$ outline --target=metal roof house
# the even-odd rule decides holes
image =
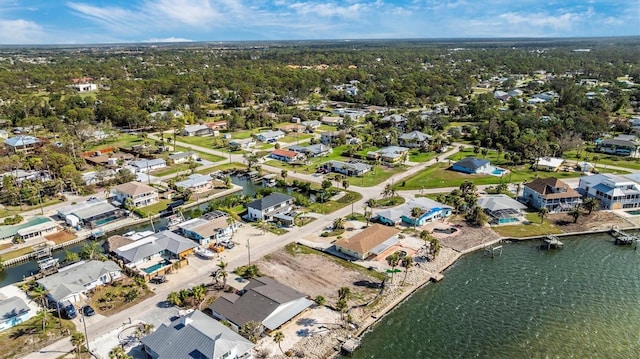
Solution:
[[[636,208],[640,207],[640,184],[630,178],[611,174],[598,174],[580,177],[578,191],[582,194],[588,197],[594,197],[600,201],[601,208],[610,210],[615,209],[632,208]]]
[[[192,174],[185,180],[175,183],[176,188],[180,188],[189,189],[194,192],[203,192],[212,189],[212,177],[208,175],[196,174]]]
[[[413,132],[405,133],[399,136],[399,141],[400,145],[405,147],[412,148],[425,148],[427,147],[432,136],[419,131],[411,131]]]
[[[155,264],[161,259],[170,260],[177,259],[181,259],[193,253],[194,248],[198,246],[191,240],[181,236],[169,230],[165,230],[137,240],[118,248],[113,251],[116,255],[124,261],[126,266],[130,268],[137,268],[151,275],[149,267],[152,267],[151,262]],[[160,267],[155,269],[161,269]]]
[[[409,150],[409,148],[398,146],[389,146],[380,149],[376,151],[368,152],[367,157],[371,159],[375,159],[380,158],[383,162],[390,163],[397,163],[402,161],[405,157]]]
[[[388,225],[395,225],[401,223],[405,223],[412,226],[421,226],[428,222],[447,217],[452,214],[452,207],[438,202],[425,197],[417,197],[402,205],[394,209],[385,210],[378,213],[376,218],[382,223]],[[418,218],[414,218],[412,215],[413,208],[418,208],[421,210],[421,214]]]
[[[215,218],[208,218],[204,217],[196,218],[178,224],[178,228],[180,228],[181,233],[186,237],[196,241],[200,244],[204,245],[230,237],[232,235],[233,231],[238,225],[237,223],[228,223],[229,215],[220,211],[215,211],[207,214],[207,215],[216,214]]]
[[[23,299],[18,297],[11,297],[6,299],[0,300],[0,331],[8,329],[17,325],[22,322],[27,320],[35,314]]]
[[[133,161],[129,164],[135,168],[135,172],[142,172],[144,173],[154,171],[154,170],[166,167],[166,161],[160,157],[155,159],[144,159],[136,161]]]
[[[294,199],[293,197],[282,193],[274,192],[274,193],[254,201],[247,204],[248,212],[247,216],[251,220],[263,220],[267,221],[273,219],[274,215],[279,214],[286,214],[292,210]]]
[[[625,156],[636,157],[640,156],[640,142],[638,142],[636,136],[629,136],[621,135],[615,138],[603,140],[597,143],[596,147],[596,151],[603,153]]]
[[[56,233],[61,229],[56,222],[47,217],[37,216],[29,219],[26,222],[14,225],[0,225],[0,241],[6,240],[11,241],[13,238],[18,237],[24,239],[32,238],[49,235],[50,234]]]
[[[313,301],[309,300],[306,295],[268,277],[260,277],[251,280],[241,295],[230,293],[224,293],[215,301],[209,307],[216,319],[229,321],[232,329],[237,330],[250,321],[256,321],[260,323],[269,331],[275,330],[298,315],[313,304]]]
[[[399,241],[398,235],[401,230],[379,224],[374,224],[358,233],[348,238],[342,239],[335,243],[335,247],[338,252],[345,254],[351,257],[363,260],[373,255],[378,255]]]
[[[58,215],[69,225],[75,228],[87,226],[85,227],[93,228],[122,219],[126,216],[126,212],[121,209],[114,206],[105,200],[95,198],[72,205],[66,206],[58,209]]]
[[[37,283],[49,292],[49,300],[60,303],[68,300],[73,303],[77,302],[85,298],[88,291],[100,285],[105,285],[122,277],[121,269],[114,261],[104,261],[93,260],[86,262],[82,261],[67,267],[61,268],[58,273],[37,280]]]
[[[349,163],[341,161],[331,160],[323,164],[322,167],[326,170],[331,172],[340,173],[349,176],[360,176],[372,170],[372,166],[364,163],[358,162]]]
[[[272,143],[282,138],[286,135],[283,131],[279,130],[274,130],[276,131],[268,131],[260,133],[256,136],[257,140],[262,141],[260,142]]]
[[[167,324],[163,324],[152,333],[141,339],[144,351],[151,359],[166,359],[187,358],[210,359],[251,359],[254,344],[217,321],[200,311],[196,310]]]
[[[522,211],[528,207],[504,194],[496,194],[494,195],[488,195],[478,198],[477,205],[483,209],[491,219],[491,223],[500,225],[501,224],[506,224],[518,222],[522,219],[523,215]]]
[[[27,154],[33,153],[34,149],[42,143],[38,138],[32,136],[24,135],[20,135],[9,138],[4,141],[5,146],[10,153],[16,153],[21,152]]]
[[[293,145],[288,147],[288,150],[302,153],[309,157],[318,157],[327,155],[331,153],[333,149],[329,146],[321,143],[307,146]]]
[[[191,159],[193,160],[197,160],[198,159],[198,155],[191,151],[187,151],[189,152],[179,152],[172,154],[168,156],[168,159],[172,160],[174,164],[178,164],[187,162]]]
[[[204,125],[189,125],[185,126],[182,132],[183,137],[184,136],[208,136],[213,134],[213,132],[209,126],[202,124]]]
[[[452,165],[451,169],[455,171],[470,174],[476,174],[480,172],[485,172],[490,166],[490,161],[485,159],[481,159],[473,157],[467,157],[459,161],[458,161]]]

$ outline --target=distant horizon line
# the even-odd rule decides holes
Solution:
[[[430,38],[357,38],[331,39],[291,39],[269,40],[208,40],[164,41],[145,41],[127,42],[67,44],[63,43],[39,44],[0,44],[0,48],[38,48],[55,47],[62,48],[67,47],[71,48],[88,47],[131,46],[184,45],[211,44],[241,44],[264,43],[318,43],[322,42],[329,43],[342,43],[355,42],[359,43],[374,42],[410,41],[437,42],[476,42],[489,41],[493,42],[506,41],[547,41],[560,40],[565,41],[588,40],[623,39],[636,39],[640,40],[640,34],[636,35],[608,36],[573,36],[525,37],[452,37]]]

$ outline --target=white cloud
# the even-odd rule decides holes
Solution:
[[[353,3],[347,6],[341,6],[336,3],[330,2],[329,3],[323,2],[299,2],[289,5],[289,8],[301,15],[317,15],[323,17],[339,17],[348,18],[350,17],[356,19],[364,14],[362,13],[371,9],[371,8],[381,6],[381,2],[377,2],[373,4]]]
[[[14,20],[0,20],[0,43],[5,44],[28,44],[43,43],[42,40],[44,32],[41,26],[34,22],[21,19],[16,19]]]
[[[561,15],[555,16],[542,13],[535,13],[523,15],[515,13],[507,13],[499,15],[499,18],[505,21],[509,24],[514,25],[541,27],[549,27],[556,30],[561,29],[569,29],[577,22],[581,21],[582,17],[581,15],[573,13],[566,13]]]
[[[161,0],[159,1],[148,1],[143,5],[144,9],[148,11],[156,17],[158,21],[162,21],[171,28],[172,26],[171,22],[175,21],[181,24],[199,27],[206,27],[213,21],[218,21],[223,18],[222,9],[217,8],[208,0]]]
[[[142,41],[145,42],[151,42],[155,43],[170,42],[192,42],[193,40],[183,38],[175,37],[170,37],[166,38],[153,38],[145,40]]]

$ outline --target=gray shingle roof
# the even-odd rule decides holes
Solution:
[[[66,268],[55,274],[42,278],[36,282],[50,292],[50,296],[57,300],[59,300],[72,293],[81,293],[86,289],[85,286],[95,281],[104,274],[110,272],[117,272],[121,271],[120,267],[113,261],[101,261],[94,260],[86,262],[80,262],[76,265]]]
[[[473,170],[476,170],[481,167],[489,163],[489,161],[485,159],[481,159],[473,157],[467,157],[463,159],[458,161],[454,164],[454,166],[458,166],[466,168]]]
[[[4,321],[12,318],[22,314],[29,311],[30,309],[23,299],[18,297],[10,297],[10,298],[0,301],[0,321]]]
[[[185,316],[174,320],[169,325],[163,324],[154,332],[141,339],[142,343],[153,352],[157,354],[159,359],[196,358],[221,358],[224,354],[235,351],[236,356],[240,356],[252,350],[254,344],[228,328],[214,319],[199,311],[195,311]]]
[[[249,208],[253,208],[261,211],[272,207],[276,205],[293,199],[291,196],[276,192],[267,196],[249,203],[247,206]]]
[[[176,255],[198,246],[191,240],[174,233],[168,230],[165,230],[116,249],[114,251],[117,255],[125,259],[131,263],[135,263],[142,260],[147,257],[161,252],[166,250]]]

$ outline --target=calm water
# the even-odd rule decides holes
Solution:
[[[619,358],[640,358],[640,250],[613,245],[609,236],[598,236],[564,239],[565,246],[563,250],[549,252],[537,251],[532,242],[505,245],[502,257],[494,259],[475,253],[464,257],[446,272],[443,281],[425,287],[388,315],[363,337],[361,348],[354,354],[354,358]]]

